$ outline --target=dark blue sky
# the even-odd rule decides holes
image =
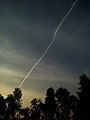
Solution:
[[[13,88],[18,87],[21,82],[27,73],[35,63],[42,54],[51,41],[55,30],[60,21],[64,16],[67,12],[74,1],[74,0],[32,0],[0,0],[0,87],[1,87],[0,91],[5,95],[9,93]],[[55,41],[50,49],[38,66],[35,69],[27,80],[22,87],[23,92],[24,96],[23,96],[26,101],[28,100],[26,96],[31,98],[35,97],[39,97],[43,98],[45,90],[49,87],[53,87],[56,89],[62,86],[66,88],[74,93],[77,88],[78,77],[84,72],[90,75],[90,18],[90,0],[79,0],[57,34]],[[5,89],[4,91],[2,90],[3,86]]]

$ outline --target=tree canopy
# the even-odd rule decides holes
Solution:
[[[0,120],[90,120],[90,110],[89,112],[90,106],[90,79],[86,74],[82,74],[79,79],[79,83],[78,84],[79,86],[77,92],[76,90],[77,96],[71,94],[66,88],[61,87],[56,90],[55,90],[51,87],[47,89],[46,94],[46,96],[44,102],[40,99],[35,98],[31,101],[29,106],[25,108],[23,108],[22,103],[22,99],[21,101],[22,95],[22,90],[21,92],[20,88],[15,88],[12,94],[7,95],[7,96],[5,99],[1,93],[0,96]]]

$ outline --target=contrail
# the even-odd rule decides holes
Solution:
[[[40,57],[30,70],[22,81],[20,85],[19,84],[19,88],[22,86],[28,77],[34,69],[40,62],[48,51],[52,45],[55,40],[56,36],[56,35],[58,31],[61,27],[64,22],[67,18],[71,12],[73,8],[78,1],[79,0],[75,0],[72,5],[68,11],[62,19],[59,24],[55,30],[53,37],[51,42],[48,46]]]

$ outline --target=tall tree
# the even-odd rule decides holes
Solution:
[[[70,106],[71,118],[73,120],[78,120],[79,117],[78,112],[79,114],[78,103],[79,101],[77,97],[73,95],[70,95],[70,99],[69,97],[70,101]]]
[[[79,83],[80,87],[78,88],[78,92],[77,92],[79,100],[79,104],[80,114],[80,120],[89,120],[90,118],[90,109],[89,111],[90,107],[90,79],[86,74],[82,74],[80,77],[80,82]]]
[[[49,120],[54,120],[55,111],[56,109],[56,105],[55,96],[54,89],[52,87],[48,89],[46,93],[45,103],[45,107],[46,119]]]
[[[7,111],[7,120],[16,120],[18,115],[21,108],[21,99],[22,93],[20,89],[19,88],[15,88],[15,91],[14,89],[13,94],[8,95],[7,99],[6,97]]]
[[[0,120],[5,120],[6,116],[6,101],[2,95],[0,93]]]
[[[62,88],[59,88],[56,92],[55,96],[56,96],[57,105],[56,116],[57,120],[70,120],[70,102],[69,98],[70,100],[69,96],[70,92],[64,88],[60,87]]]
[[[31,102],[30,108],[31,116],[31,120],[41,120],[42,118],[42,108],[43,104],[41,100],[39,99],[34,98]]]

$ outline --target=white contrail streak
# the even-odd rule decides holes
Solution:
[[[75,0],[72,5],[68,11],[62,19],[59,24],[55,30],[53,37],[51,42],[48,46],[40,57],[30,70],[22,81],[20,85],[19,84],[19,88],[22,86],[28,77],[34,69],[40,62],[48,51],[52,45],[55,40],[56,36],[56,35],[58,31],[61,27],[64,22],[67,18],[71,12],[73,8],[78,1],[79,0]]]

